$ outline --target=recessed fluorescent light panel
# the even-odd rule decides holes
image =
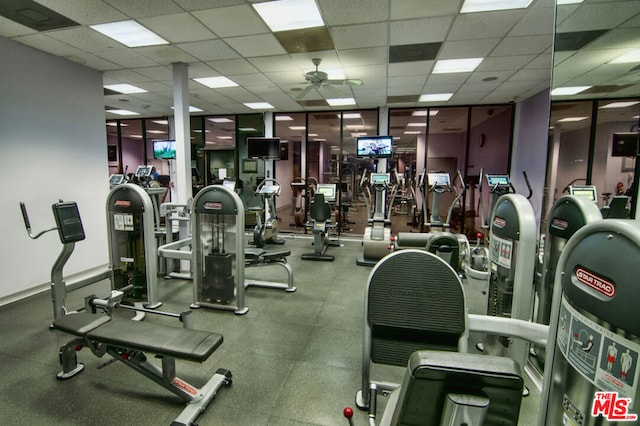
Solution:
[[[293,117],[286,115],[276,115],[275,117],[275,121],[292,121],[294,120]]]
[[[575,122],[584,120],[588,118],[589,117],[568,117],[558,120],[558,122]]]
[[[449,73],[470,72],[476,69],[478,65],[482,62],[483,58],[466,58],[463,59],[438,60],[434,67],[433,73],[436,74]]]
[[[640,49],[636,49],[626,53],[611,61],[610,63],[627,63],[640,62]]]
[[[626,102],[615,102],[599,107],[600,109],[619,108],[624,108],[635,105],[639,103],[640,103],[639,101],[630,101]]]
[[[566,87],[559,87],[555,88],[551,91],[551,95],[554,96],[559,96],[574,95],[584,91],[592,87],[593,86],[568,86]]]
[[[212,118],[209,118],[208,120],[215,123],[230,123],[234,121],[230,119],[223,117],[216,117]]]
[[[425,110],[417,110],[419,111],[414,111],[412,114],[412,116],[426,117],[427,115],[427,111]],[[430,116],[434,116],[438,114],[439,110],[430,109],[428,112],[429,117]]]
[[[465,0],[460,13],[467,13],[491,11],[515,9],[527,8],[532,1],[533,0]]]
[[[110,90],[118,92],[124,94],[145,93],[147,90],[128,84],[113,84],[109,85],[104,85],[103,87]]]
[[[168,125],[168,120],[152,120],[152,122],[157,124],[164,125]]]
[[[307,128],[304,126],[289,126],[289,129],[292,130],[304,130]]]
[[[405,131],[404,134],[419,134],[422,132],[420,131]]]
[[[215,77],[192,78],[193,80],[207,87],[212,88],[216,88],[233,87],[238,86],[238,84],[226,77],[222,76],[217,76]]]
[[[419,101],[420,102],[429,102],[444,101],[448,101],[453,95],[453,93],[440,93],[436,94],[424,94],[420,96]]]
[[[425,127],[428,125],[425,123],[412,122],[407,124],[407,127]]]
[[[266,102],[252,102],[248,103],[244,103],[244,105],[252,109],[271,109],[275,108],[274,106]]]
[[[127,110],[117,109],[112,109],[110,110],[106,110],[106,112],[115,114],[125,116],[139,115],[139,113]]]
[[[134,20],[123,21],[103,24],[92,25],[89,27],[129,47],[138,47],[164,44],[168,44],[169,42],[160,37],[135,21]]]
[[[253,7],[273,32],[284,31],[307,28],[320,27],[325,25],[323,21],[317,6],[315,0],[279,0],[252,4]]]
[[[343,113],[342,115],[343,119],[361,119],[362,117],[360,113]],[[340,114],[338,114],[338,117],[340,117]]]
[[[357,104],[354,98],[334,98],[332,99],[326,99],[327,103],[331,106],[338,106],[353,105]]]

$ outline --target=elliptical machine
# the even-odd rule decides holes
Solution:
[[[260,196],[263,201],[265,208],[259,207],[252,207],[248,210],[255,211],[256,215],[256,225],[253,232],[253,241],[256,247],[263,248],[267,243],[274,244],[283,245],[285,241],[277,238],[278,234],[278,221],[275,208],[275,197],[280,195],[281,190],[281,186],[278,181],[272,178],[265,178],[256,189],[256,194]],[[261,216],[264,209],[264,222]]]

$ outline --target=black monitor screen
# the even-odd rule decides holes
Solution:
[[[625,157],[636,156],[638,152],[638,133],[613,133],[612,150],[612,157]]]
[[[358,158],[390,158],[392,154],[392,142],[393,138],[390,136],[368,136],[364,137],[359,137],[356,139],[357,147],[357,151],[356,153]]]
[[[153,153],[154,159],[176,159],[176,140],[152,140],[153,148]]]
[[[280,160],[280,138],[251,137],[247,137],[247,158],[258,158]]]

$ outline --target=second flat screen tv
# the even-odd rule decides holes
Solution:
[[[368,136],[364,137],[358,137],[356,140],[357,146],[357,150],[356,154],[358,158],[390,158],[392,154],[392,136]]]
[[[153,148],[153,153],[154,159],[176,159],[176,140],[152,140]]]
[[[280,160],[280,138],[252,137],[247,137],[247,158],[258,158]]]

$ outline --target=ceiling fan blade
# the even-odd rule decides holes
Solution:
[[[309,85],[294,98],[297,99],[301,99],[305,97],[313,88],[313,86],[311,85]]]
[[[338,96],[343,97],[346,95],[343,91],[338,89],[332,85],[330,84],[325,83],[322,87],[325,88],[331,93],[335,96]]]
[[[325,84],[336,85],[354,85],[359,86],[363,84],[361,80],[357,79],[346,79],[342,80],[327,80],[324,82]]]

